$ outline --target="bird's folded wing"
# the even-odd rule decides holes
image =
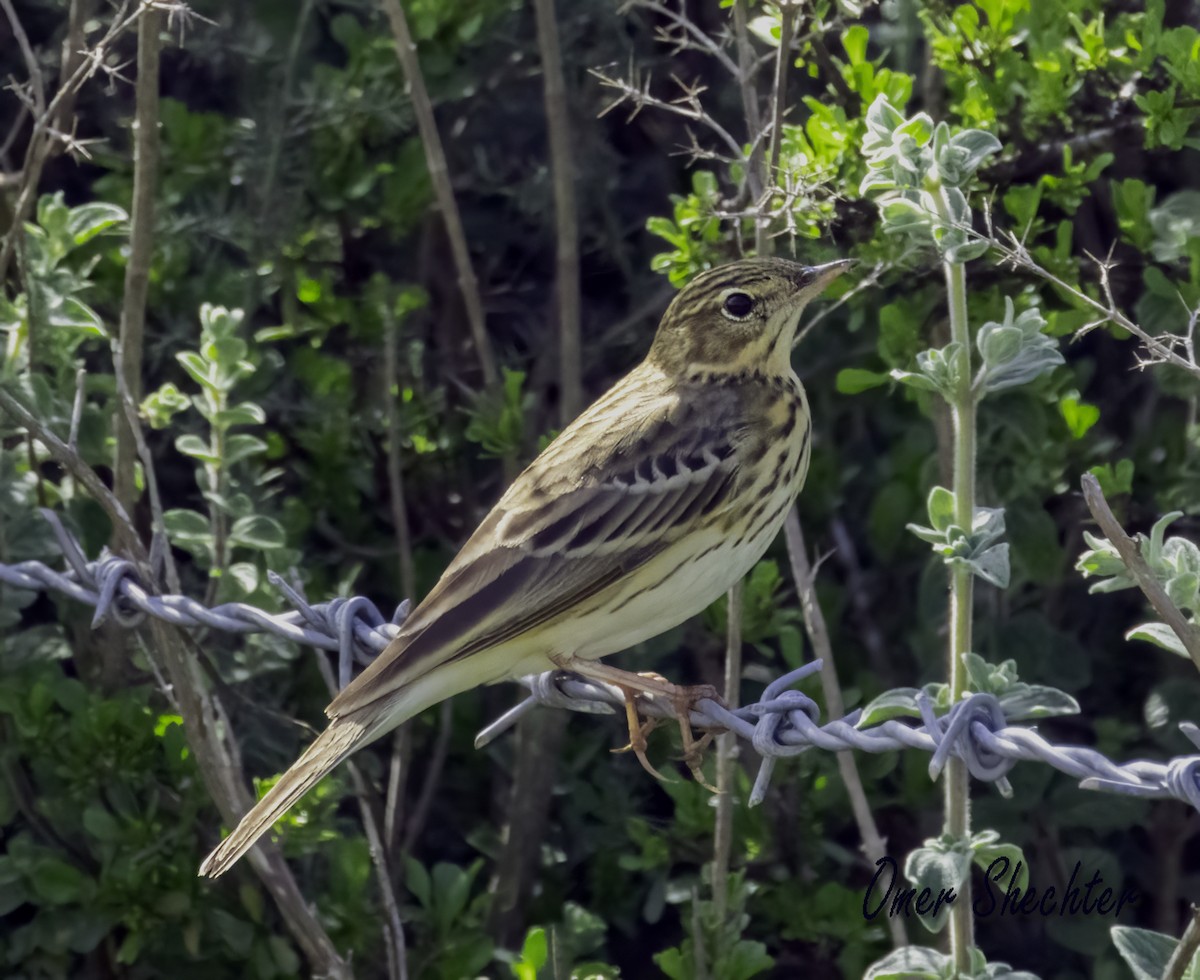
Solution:
[[[738,476],[738,449],[742,431],[728,405],[688,408],[673,401],[652,415],[629,436],[629,430],[554,446],[527,469],[490,513],[392,644],[326,710],[336,718],[385,696],[433,668],[514,639],[565,614],[630,575],[651,558],[710,519],[728,503]],[[573,442],[580,446],[578,459],[562,459]],[[589,423],[587,414],[570,429]]]

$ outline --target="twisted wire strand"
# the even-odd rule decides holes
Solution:
[[[748,741],[763,759],[749,801],[752,806],[764,799],[777,761],[815,748],[834,752],[852,750],[879,753],[908,748],[930,753],[930,777],[936,779],[950,756],[962,757],[973,777],[994,784],[1005,797],[1012,794],[1005,774],[1019,761],[1039,761],[1080,780],[1080,788],[1143,797],[1179,799],[1200,810],[1200,753],[1160,762],[1137,760],[1118,765],[1090,747],[1053,745],[1032,727],[1009,725],[998,699],[987,693],[972,694],[939,717],[927,697],[917,698],[922,724],[896,719],[859,729],[860,710],[821,725],[817,702],[791,686],[820,671],[821,661],[813,661],[776,679],[766,687],[759,700],[732,711],[710,698],[695,703],[689,718],[694,728],[711,731],[730,730]],[[154,595],[141,585],[135,564],[105,551],[90,562],[54,512],[43,510],[69,568],[59,572],[36,560],[0,566],[0,583],[35,591],[52,590],[94,607],[93,628],[109,619],[131,628],[150,615],[177,626],[202,627],[242,634],[263,632],[337,654],[340,685],[349,684],[355,664],[365,665],[386,648],[408,615],[410,604],[406,599],[389,620],[365,597],[339,598],[311,605],[300,591],[272,572],[268,579],[294,608],[286,613],[269,613],[245,603],[229,603],[210,608],[184,595]],[[476,747],[485,746],[539,705],[591,714],[612,713],[626,702],[621,689],[557,670],[520,678],[529,696],[477,734]],[[644,716],[674,718],[675,707],[648,694],[638,699]],[[1200,751],[1200,727],[1185,721],[1179,729]]]

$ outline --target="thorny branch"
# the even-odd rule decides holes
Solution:
[[[1089,473],[1082,477],[1082,486],[1085,502],[1107,539],[1114,545],[1127,569],[1158,615],[1176,634],[1196,666],[1200,670],[1200,629],[1190,623],[1171,599],[1149,566],[1136,542],[1128,536],[1111,511],[1096,477]]]
[[[105,33],[95,46],[81,54],[78,64],[34,119],[21,170],[21,184],[13,210],[13,219],[0,251],[0,283],[4,282],[19,239],[34,202],[42,170],[57,148],[80,152],[83,143],[64,131],[64,123],[58,117],[61,107],[71,101],[82,86],[99,70],[119,79],[121,66],[109,65],[107,58],[114,41],[137,23],[146,12],[152,10],[173,16],[190,13],[185,4],[168,0],[124,0]]]

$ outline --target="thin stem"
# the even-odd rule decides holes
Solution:
[[[751,200],[759,200],[764,190],[763,153],[760,135],[762,130],[759,100],[752,81],[750,69],[755,59],[755,52],[749,38],[748,23],[748,0],[735,0],[733,10],[734,32],[737,50],[739,73],[739,88],[751,149],[747,172],[747,180]]]
[[[797,6],[791,3],[785,3],[780,7],[781,17],[780,37],[777,55],[772,104],[773,112],[767,180],[769,184],[777,181],[777,175],[781,152],[783,119],[787,106],[786,94],[788,69],[791,63],[791,53],[790,49],[797,11]]]
[[[135,404],[141,400],[143,345],[148,288],[153,249],[155,197],[159,156],[159,40],[164,14],[152,8],[139,21],[138,34],[133,193],[129,256],[125,270],[124,293],[119,335],[122,354],[122,381]],[[127,510],[131,509],[137,497],[135,477],[136,441],[122,409],[116,412],[116,462],[114,478],[115,493]]]
[[[731,731],[718,736],[716,785],[718,789],[714,833],[714,856],[711,875],[711,882],[716,920],[719,930],[723,928],[727,910],[728,882],[731,864],[733,817],[733,784],[736,773],[737,737]],[[743,583],[739,582],[728,593],[728,616],[724,684],[724,699],[731,710],[738,707],[742,666]],[[698,949],[702,940],[698,934],[694,940]]]
[[[965,529],[972,526],[975,503],[975,444],[976,430],[975,397],[971,389],[971,363],[965,268],[961,263],[944,262],[952,342],[960,345],[960,384],[951,401],[954,461],[953,467],[956,522]],[[950,640],[947,665],[952,704],[963,698],[967,680],[962,656],[972,649],[973,572],[964,562],[950,566]],[[957,840],[966,840],[970,833],[969,774],[963,761],[953,756],[947,766],[944,786],[945,832]],[[956,970],[969,972],[971,950],[974,944],[971,904],[971,883],[969,875],[960,887],[960,901],[951,906],[949,926],[951,952]]]
[[[1191,918],[1187,927],[1172,955],[1163,974],[1163,980],[1182,980],[1200,947],[1200,910],[1193,906]]]
[[[200,658],[185,654],[188,647],[183,631],[156,619],[150,619],[144,628],[149,635],[146,652],[154,670],[165,677],[182,718],[185,734],[206,788],[226,824],[233,825],[250,806],[242,769],[227,716],[219,699],[209,692],[204,680]],[[313,973],[339,980],[351,980],[354,972],[338,953],[319,919],[304,897],[276,846],[262,841],[248,856],[249,863],[273,898],[291,934],[307,958]],[[157,590],[148,555],[122,505],[87,462],[1,385],[0,407],[47,448],[53,457],[94,497],[120,531],[118,535],[127,555],[139,565],[139,574]]]
[[[415,603],[416,578],[401,456],[401,430],[399,405],[398,342],[399,326],[389,304],[383,302],[384,330],[384,403],[386,407],[387,442],[387,472],[390,504],[397,553],[401,595]]]
[[[1175,633],[1196,666],[1200,670],[1200,629],[1191,624],[1171,599],[1150,568],[1137,545],[1126,533],[1111,511],[1096,477],[1090,473],[1084,475],[1081,480],[1085,502],[1106,537],[1116,548],[1124,564],[1158,615]]]
[[[415,44],[399,0],[380,0],[392,28],[396,52],[410,89],[410,96],[436,200],[444,222],[458,274],[461,294],[486,385],[492,387],[499,383],[500,375],[486,327],[483,305],[466,235],[452,185],[444,149],[436,123],[432,103],[426,88]]]
[[[554,0],[534,0],[539,48],[543,65],[544,96],[555,203],[560,352],[560,421],[565,426],[583,409],[582,377],[580,282],[578,243],[578,223],[575,192],[575,168],[571,150],[570,118],[555,11]]]
[[[103,65],[108,46],[121,34],[135,23],[149,8],[149,3],[138,3],[133,11],[129,13],[130,0],[125,0],[105,35],[90,52],[80,59],[78,65],[47,104],[44,112],[35,118],[21,169],[21,184],[12,213],[11,224],[0,248],[0,284],[4,281],[18,241],[22,236],[24,225],[33,206],[42,171],[46,162],[52,155],[57,144],[53,124],[64,106],[69,104],[81,86]]]
[[[793,507],[785,521],[785,533],[789,560],[804,614],[805,627],[816,657],[822,661],[821,680],[829,719],[840,719],[846,714],[827,625],[816,594],[815,570],[809,560],[803,532],[797,510]],[[873,866],[886,856],[886,842],[880,833],[872,813],[853,753],[849,751],[835,753],[839,770],[862,840],[862,848]],[[897,917],[888,916],[888,923],[894,948],[900,948],[908,944],[903,922]]]

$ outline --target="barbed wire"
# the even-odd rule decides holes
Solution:
[[[815,748],[834,752],[852,750],[879,753],[909,748],[931,753],[930,774],[935,780],[951,755],[961,758],[974,778],[994,784],[1004,797],[1012,794],[1006,775],[1018,761],[1039,761],[1080,780],[1081,788],[1154,798],[1175,798],[1200,809],[1200,754],[1181,756],[1162,762],[1137,760],[1119,765],[1090,747],[1053,745],[1031,727],[1010,725],[996,696],[975,692],[938,717],[928,696],[917,696],[922,721],[894,719],[860,729],[861,709],[822,725],[817,702],[791,686],[820,671],[821,661],[813,661],[770,682],[758,701],[732,711],[712,698],[697,701],[689,715],[692,726],[703,731],[732,731],[748,741],[763,759],[748,803],[753,806],[764,799],[777,761]],[[35,591],[51,589],[95,608],[93,628],[109,619],[132,628],[149,615],[178,626],[203,627],[235,633],[267,633],[338,654],[340,685],[349,683],[355,664],[367,665],[396,637],[411,607],[407,600],[398,606],[390,621],[365,597],[339,598],[311,605],[298,588],[272,572],[268,578],[294,608],[286,613],[269,613],[245,603],[229,603],[210,608],[184,595],[153,595],[139,582],[135,564],[105,551],[90,561],[54,513],[43,509],[68,567],[58,572],[38,560],[0,566],[0,583]],[[530,695],[477,734],[476,748],[488,744],[538,705],[592,714],[612,713],[626,702],[621,689],[557,670],[518,679]],[[649,695],[638,697],[641,714],[654,718],[674,718],[676,708],[669,702]],[[1179,729],[1200,751],[1200,727],[1185,721]]]

